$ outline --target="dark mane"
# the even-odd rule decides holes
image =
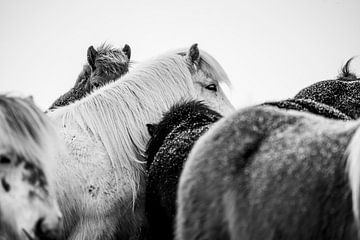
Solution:
[[[128,72],[129,65],[130,61],[130,59],[129,58],[127,62],[125,59],[127,59],[125,56],[124,52],[120,49],[116,48],[109,44],[105,43],[103,43],[96,49],[98,53],[98,56],[95,63],[102,67],[101,68],[102,73],[109,75],[117,75],[119,76]]]
[[[147,158],[147,166],[149,167],[153,161],[156,154],[163,143],[168,134],[176,127],[180,125],[184,122],[192,122],[195,124],[199,122],[203,123],[208,122],[212,123],[221,118],[221,115],[215,111],[211,109],[201,101],[191,100],[183,101],[172,106],[169,111],[164,114],[162,120],[158,124],[154,125],[154,131],[148,143],[146,152]]]
[[[107,43],[103,43],[95,50],[92,45],[87,49],[91,51],[91,63],[88,55],[88,62],[85,64],[74,85],[69,91],[62,95],[50,106],[49,110],[62,106],[64,106],[81,99],[92,92],[93,90],[109,83],[117,80],[129,71],[130,61],[130,48],[127,44],[123,49],[118,49]]]
[[[340,73],[337,78],[337,80],[343,80],[350,81],[357,80],[358,78],[355,73],[353,73],[350,69],[350,65],[352,61],[355,57],[353,57],[349,59],[342,68]]]

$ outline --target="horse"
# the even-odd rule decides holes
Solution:
[[[342,68],[341,72],[336,79],[317,82],[301,90],[292,98],[280,101],[270,102],[263,103],[266,105],[276,106],[283,109],[290,109],[309,112],[330,118],[342,120],[353,120],[360,117],[360,97],[358,93],[360,92],[360,79],[350,69],[350,64],[354,58],[350,58]]]
[[[148,175],[146,186],[145,207],[145,211],[148,223],[147,239],[174,239],[173,230],[174,221],[176,214],[176,194],[178,182],[182,169],[184,163],[193,145],[202,134],[207,131],[212,124],[221,118],[220,114],[212,110],[202,102],[193,100],[177,103],[166,112],[159,123],[147,125],[150,136],[150,139],[146,150]]]
[[[16,97],[0,94],[0,182],[0,239],[12,239],[17,240],[26,239],[30,240],[35,239],[55,239],[61,228],[61,214],[53,190],[53,182],[51,176],[55,158],[55,154],[61,145],[60,139],[50,121],[35,105],[30,99]]]
[[[136,239],[144,224],[145,152],[146,145],[149,139],[146,124],[159,121],[163,113],[174,104],[182,99],[192,98],[202,100],[214,109],[225,115],[233,111],[234,107],[226,97],[222,88],[222,84],[230,85],[230,81],[220,64],[207,52],[199,50],[198,46],[194,43],[190,48],[171,51],[163,55],[140,64],[119,81],[110,83],[98,89],[88,96],[74,103],[49,113],[66,143],[68,157],[60,156],[61,167],[59,167],[56,176],[58,199],[64,218],[64,237],[68,239],[127,239],[131,238]]]
[[[95,89],[118,79],[129,71],[131,52],[130,46],[126,44],[122,49],[115,48],[108,44],[104,43],[97,48],[97,50],[92,46],[89,47],[87,51],[87,64],[85,64],[74,85],[69,91],[59,97],[48,109],[51,110],[58,107],[67,105],[84,97]]]
[[[194,146],[185,165],[181,176],[177,195],[178,209],[176,220],[176,239],[244,239],[358,239],[359,206],[360,170],[360,121],[339,121],[312,114],[268,106],[256,106],[240,110],[228,117],[219,120]]]

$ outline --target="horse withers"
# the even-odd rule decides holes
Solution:
[[[131,52],[130,46],[126,44],[122,49],[115,48],[108,44],[102,44],[96,49],[92,46],[89,47],[87,51],[87,64],[85,64],[74,85],[70,90],[61,96],[50,106],[49,110],[59,107],[67,105],[77,100],[80,100],[95,89],[100,87],[110,82],[117,80],[129,71]]]
[[[49,119],[33,104],[32,100],[4,95],[0,95],[0,179],[1,183],[0,188],[0,239],[55,239],[60,233],[62,216],[58,207],[53,191],[53,184],[51,176],[57,150],[62,145]]]

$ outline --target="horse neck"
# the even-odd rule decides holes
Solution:
[[[145,147],[149,138],[146,127],[146,123],[151,123],[158,122],[162,114],[166,111],[174,104],[184,98],[188,98],[193,97],[194,93],[193,87],[190,82],[191,78],[190,73],[178,72],[171,68],[165,70],[161,70],[142,69],[124,76],[124,80],[111,83],[96,91],[89,96],[75,103],[58,110],[50,114],[57,122],[63,125],[70,125],[75,124],[85,131],[99,139],[109,156],[114,170],[117,175],[121,175],[128,174],[129,181],[135,183],[131,186],[135,195],[141,176],[138,172],[143,170],[143,165],[141,163],[144,158]],[[134,169],[124,174],[123,169]]]

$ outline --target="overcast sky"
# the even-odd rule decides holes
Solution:
[[[98,1],[52,0],[0,0],[0,91],[24,94],[32,94],[40,107],[45,109],[60,95],[72,87],[86,60],[86,50],[91,45],[97,46],[106,41],[121,48],[126,42],[132,49],[132,60],[142,61],[172,49],[189,46],[196,42],[200,47],[213,55],[222,65],[234,84],[233,98],[236,105],[241,106],[265,101],[291,97],[304,87],[317,81],[334,78],[347,59],[360,53],[360,0],[265,0],[261,1],[219,0],[142,1],[130,0]],[[360,61],[356,60],[352,67],[360,73]]]

